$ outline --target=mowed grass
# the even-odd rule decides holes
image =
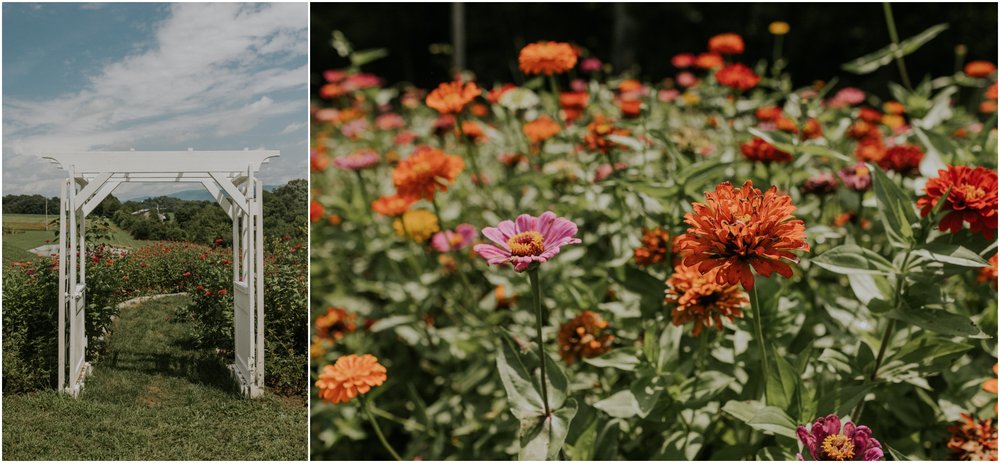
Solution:
[[[5,263],[24,260],[36,257],[30,250],[39,246],[50,244],[58,244],[58,222],[50,223],[54,219],[58,219],[58,215],[50,214],[46,222],[46,215],[18,214],[3,214],[2,220],[3,238],[3,259]],[[110,239],[101,241],[116,247],[135,248],[151,243],[147,241],[134,239],[129,233],[110,223],[111,227]]]
[[[11,460],[305,460],[307,456],[307,409],[304,399],[279,397],[267,393],[261,398],[250,400],[238,395],[225,362],[213,352],[193,348],[186,335],[185,324],[172,319],[175,309],[189,301],[188,296],[172,296],[124,309],[109,340],[108,353],[93,363],[93,375],[87,378],[84,390],[77,399],[49,391],[20,395],[8,395],[3,398],[3,459]]]

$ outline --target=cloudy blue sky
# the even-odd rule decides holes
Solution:
[[[305,3],[249,4],[218,3],[132,4],[8,4],[3,4],[3,194],[42,194],[56,197],[65,172],[38,157],[44,152],[115,150],[181,150],[280,149],[281,157],[264,165],[260,175],[266,184],[279,184],[307,176],[308,9]],[[120,199],[198,188],[195,184],[123,184],[115,193]]]

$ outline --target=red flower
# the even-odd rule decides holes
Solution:
[[[229,293],[228,292],[226,289],[221,289],[217,291],[217,293],[218,295],[223,296]]]
[[[323,217],[325,213],[325,209],[323,205],[314,200],[310,202],[310,218],[311,222],[315,222],[319,221]]]
[[[763,193],[748,180],[737,190],[729,181],[718,184],[714,192],[705,193],[705,204],[694,203],[692,212],[685,215],[685,222],[691,226],[678,242],[684,265],[696,267],[703,274],[719,267],[716,280],[720,285],[741,283],[748,292],[754,287],[753,270],[766,277],[776,272],[786,278],[790,278],[794,270],[781,259],[796,262],[796,256],[789,251],[796,250],[809,250],[809,246],[805,241],[804,222],[793,217],[796,208],[787,194],[781,193],[773,186]]]
[[[769,143],[759,137],[754,138],[741,145],[741,153],[749,160],[755,162],[763,162],[769,165],[771,162],[786,163],[790,162],[792,158],[789,153],[779,150]]]
[[[750,68],[740,63],[737,63],[728,65],[716,72],[715,77],[720,84],[732,88],[743,91],[755,87],[761,79],[760,76],[756,75]]]
[[[882,169],[895,171],[905,176],[916,174],[919,170],[919,165],[924,156],[924,154],[919,147],[912,145],[899,145],[888,149],[881,158],[876,161]]]
[[[745,48],[743,39],[740,35],[733,33],[725,33],[710,37],[708,45],[710,51],[717,53],[730,55],[735,54],[742,54]]]
[[[938,176],[929,180],[925,186],[925,196],[916,201],[922,216],[928,215],[944,194],[951,188],[942,211],[951,211],[940,220],[939,230],[955,233],[961,230],[963,222],[969,222],[971,231],[980,233],[988,240],[996,237],[998,200],[997,173],[984,167],[954,166],[938,171]]]
[[[716,69],[722,67],[724,62],[722,56],[717,53],[711,52],[706,52],[697,56],[694,65],[701,69]]]

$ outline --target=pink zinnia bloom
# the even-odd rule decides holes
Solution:
[[[578,92],[582,92],[586,91],[587,87],[586,82],[582,79],[573,79],[570,83],[570,88],[574,91]]]
[[[336,120],[339,114],[339,113],[336,109],[328,108],[323,108],[315,111],[314,116],[317,121],[324,122],[331,122]]]
[[[854,87],[847,87],[838,91],[830,101],[829,99],[828,106],[832,108],[836,108],[850,106],[854,106],[864,102],[865,94],[862,90]]]
[[[376,127],[381,130],[389,130],[403,128],[405,125],[405,121],[399,114],[393,113],[387,113],[377,116],[375,123]]]
[[[658,100],[662,102],[670,102],[674,100],[680,96],[680,92],[675,89],[663,89],[658,92]]]
[[[798,437],[816,461],[877,461],[883,459],[884,454],[879,441],[872,437],[872,430],[865,425],[857,426],[849,420],[842,426],[839,418],[832,414],[824,418],[818,418],[812,425],[811,429],[807,431],[805,426],[798,426],[797,431]],[[803,455],[797,454],[798,460],[804,460]]]
[[[333,83],[337,83],[341,81],[347,77],[347,72],[340,70],[327,70],[323,72],[324,79],[328,82]]]
[[[337,167],[346,170],[354,171],[364,169],[375,165],[379,163],[380,159],[379,155],[373,151],[369,150],[363,150],[352,154],[338,157],[333,160],[333,164]]]
[[[695,60],[695,56],[690,53],[682,53],[677,55],[676,55],[671,59],[671,63],[674,67],[683,69],[690,67],[694,64]]]
[[[456,227],[454,231],[448,230],[441,231],[434,234],[431,239],[431,247],[442,253],[463,249],[473,242],[477,233],[476,228],[470,224],[461,224]]]
[[[838,171],[838,175],[843,183],[851,190],[859,192],[867,191],[871,186],[872,180],[869,167],[864,162],[860,162],[852,166],[847,166]]]
[[[586,59],[581,62],[580,67],[581,71],[590,73],[595,72],[600,70],[602,66],[602,63],[599,59],[591,57]]]
[[[381,79],[376,75],[368,73],[360,73],[348,76],[344,81],[344,87],[350,90],[359,90],[367,88],[379,87],[381,84]]]
[[[366,119],[357,119],[342,125],[341,131],[343,135],[349,138],[355,138],[359,136],[365,132],[368,128],[368,123]]]
[[[595,183],[600,181],[608,177],[615,171],[626,169],[629,166],[623,162],[614,163],[614,167],[610,164],[603,164],[599,166],[596,170],[594,178]]]
[[[473,249],[491,265],[512,264],[516,272],[523,272],[536,262],[544,263],[559,253],[562,246],[581,243],[580,239],[576,238],[577,226],[572,221],[558,217],[552,211],[547,211],[537,218],[527,214],[520,215],[515,222],[508,220],[500,222],[496,228],[490,227],[484,228],[482,234],[497,244],[478,244]]]
[[[403,131],[394,136],[394,143],[398,145],[409,145],[413,143],[417,136],[413,132],[407,131]]]
[[[684,87],[692,87],[698,83],[698,79],[692,73],[684,71],[678,74],[676,78],[678,84]]]

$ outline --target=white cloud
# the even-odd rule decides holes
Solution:
[[[288,118],[300,113],[306,119],[307,66],[303,63],[307,52],[307,4],[280,3],[261,5],[225,3],[174,3],[167,19],[153,25],[155,43],[107,65],[92,76],[81,76],[87,83],[81,91],[38,99],[4,98],[3,142],[4,194],[52,189],[65,174],[35,157],[45,152],[134,148],[138,150],[183,149],[181,145],[204,149],[241,134],[253,135],[270,134],[277,138],[288,133]],[[283,156],[278,171],[286,172],[294,164],[302,167],[297,177],[305,175],[305,163]]]
[[[281,134],[288,134],[296,132],[305,127],[305,123],[294,123],[286,126],[281,132]]]

